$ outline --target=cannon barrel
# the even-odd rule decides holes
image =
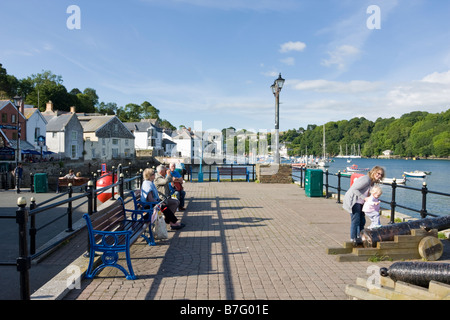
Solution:
[[[389,267],[389,269],[385,268],[380,268],[380,275],[384,277],[390,277],[394,281],[400,281],[423,287],[428,287],[431,280],[436,281],[441,283],[450,284],[450,264],[446,263],[415,262],[396,262]]]
[[[450,228],[450,215],[436,218],[428,218],[417,220],[413,220],[406,222],[399,223],[387,225],[374,229],[365,229],[361,231],[361,240],[363,241],[364,247],[376,247],[377,243],[383,241],[393,241],[396,235],[410,235],[412,229],[424,229],[428,231],[432,229],[437,229],[438,231],[448,229]]]

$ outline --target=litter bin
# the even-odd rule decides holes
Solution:
[[[48,191],[48,182],[47,173],[38,173],[34,174],[34,189],[36,193],[44,193]]]
[[[305,192],[306,196],[311,197],[323,197],[323,171],[319,169],[308,169],[306,170],[305,181]]]

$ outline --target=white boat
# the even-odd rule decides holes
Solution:
[[[391,178],[385,178],[381,180],[382,183],[391,184],[393,183],[394,179],[395,179],[396,183],[399,184],[405,184],[406,182],[406,178],[404,175],[402,179]]]
[[[415,171],[409,172],[404,172],[405,176],[409,177],[424,178],[426,175],[426,173],[422,171],[416,170]]]

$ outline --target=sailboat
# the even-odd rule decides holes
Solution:
[[[323,167],[329,167],[329,160],[326,156],[326,147],[325,130],[325,123],[323,126],[323,154],[322,158],[318,161],[318,166]]]

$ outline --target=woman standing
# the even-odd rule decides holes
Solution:
[[[369,171],[368,175],[356,179],[353,184],[346,193],[344,198],[343,205],[344,210],[350,213],[351,217],[350,237],[352,242],[356,245],[361,243],[360,233],[364,228],[366,220],[365,219],[365,215],[362,209],[365,200],[368,196],[369,190],[375,183],[379,183],[381,179],[385,176],[385,169],[379,166],[375,166]]]

